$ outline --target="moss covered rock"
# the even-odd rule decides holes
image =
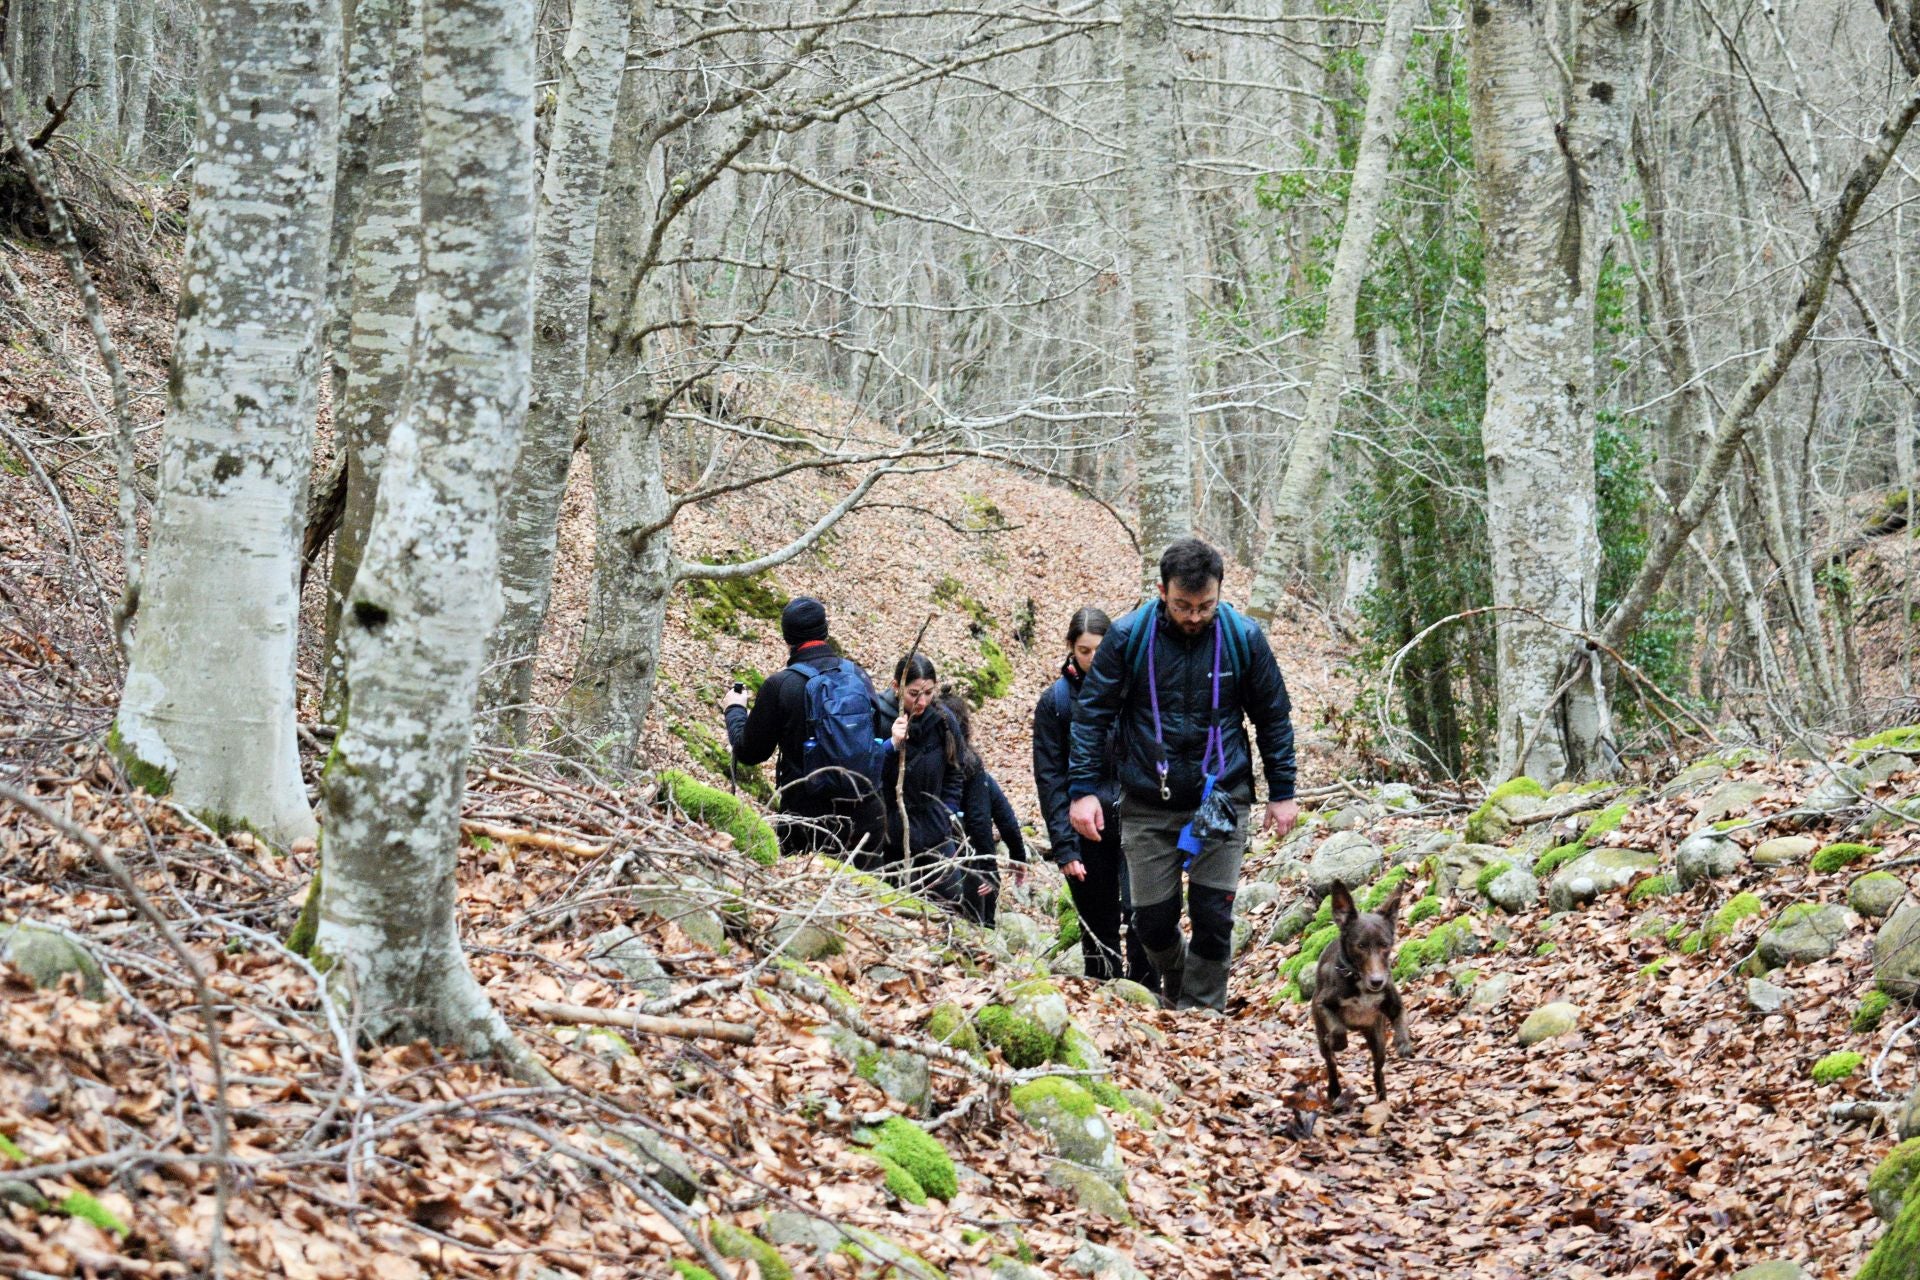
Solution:
[[[1860,1053],[1848,1050],[1831,1053],[1814,1062],[1810,1073],[1816,1084],[1823,1085],[1834,1083],[1849,1078],[1858,1071],[1864,1060]]]
[[[1880,851],[1878,847],[1854,842],[1838,842],[1824,847],[1812,857],[1812,869],[1817,872],[1831,873],[1857,862],[1877,855]]]
[[[1115,1186],[1123,1186],[1124,1171],[1112,1128],[1101,1115],[1094,1096],[1076,1083],[1060,1077],[1044,1077],[1014,1088],[1009,1098],[1014,1111],[1027,1125],[1049,1136],[1059,1156],[1090,1169]]]
[[[1868,992],[1856,1007],[1850,1021],[1850,1029],[1857,1033],[1867,1033],[1876,1029],[1893,1004],[1892,998],[1883,991],[1875,990]]]
[[[1920,1195],[1908,1199],[1897,1218],[1875,1246],[1855,1280],[1920,1280]]]
[[[1874,942],[1874,976],[1880,988],[1896,999],[1912,1001],[1920,994],[1920,907],[1902,906],[1880,926]]]
[[[1798,864],[1807,860],[1817,847],[1818,843],[1815,839],[1805,836],[1782,836],[1763,841],[1752,849],[1749,856],[1754,865],[1769,867]]]
[[[1831,956],[1850,931],[1853,916],[1847,909],[1836,904],[1801,902],[1789,906],[1759,940],[1757,951],[1760,961],[1769,968],[1816,961]]]
[[[1661,861],[1657,854],[1627,849],[1601,848],[1584,853],[1559,868],[1548,883],[1547,897],[1550,908],[1556,912],[1567,911],[1586,904],[1606,894],[1626,889],[1639,877],[1657,870]]]
[[[1705,928],[1706,941],[1710,944],[1732,934],[1742,921],[1763,913],[1765,909],[1764,901],[1752,892],[1743,892],[1733,896],[1717,909]]]
[[[1471,843],[1490,843],[1505,835],[1513,818],[1523,816],[1537,808],[1547,799],[1547,791],[1536,781],[1523,775],[1510,780],[1494,788],[1467,821],[1465,839]]]
[[[1565,1002],[1552,1002],[1536,1010],[1525,1019],[1518,1032],[1519,1043],[1525,1048],[1573,1031],[1579,1024],[1579,1009],[1572,1004]]]
[[[1874,871],[1857,878],[1849,885],[1848,902],[1855,912],[1871,918],[1883,918],[1892,914],[1906,897],[1906,886],[1900,878],[1887,871]]]
[[[951,1002],[942,1002],[934,1007],[925,1026],[926,1035],[935,1041],[972,1054],[979,1054],[983,1049],[978,1035],[962,1008]]]
[[[715,1222],[710,1229],[710,1239],[716,1251],[726,1257],[750,1260],[756,1263],[764,1280],[792,1280],[792,1270],[774,1247],[756,1236],[725,1223]]]
[[[1078,1163],[1064,1159],[1054,1161],[1046,1174],[1047,1184],[1070,1192],[1081,1208],[1128,1226],[1135,1226],[1135,1220],[1128,1207],[1127,1198],[1120,1188],[1096,1171]]]
[[[1897,1144],[1871,1173],[1868,1183],[1868,1199],[1875,1213],[1884,1221],[1892,1222],[1897,1218],[1904,1203],[1920,1174],[1920,1139],[1910,1139]]]
[[[660,796],[692,819],[733,836],[735,848],[762,865],[772,865],[779,857],[778,841],[770,825],[750,806],[733,796],[697,781],[679,770],[664,770],[660,775]]]
[[[1723,832],[1702,829],[1687,836],[1675,850],[1675,870],[1680,888],[1687,889],[1697,884],[1732,876],[1740,870],[1744,857],[1741,847]]]
[[[984,1007],[974,1015],[973,1024],[982,1042],[999,1048],[1008,1065],[1017,1069],[1036,1067],[1050,1060],[1055,1052],[1056,1040],[1043,1026],[1029,1018],[1020,1016],[1005,1005],[992,1004]]]
[[[953,1161],[939,1141],[908,1119],[892,1116],[875,1129],[864,1131],[855,1139],[867,1141],[870,1148],[867,1153],[882,1167],[886,1188],[899,1198],[911,1204],[924,1204],[929,1197],[945,1201],[951,1200],[958,1192],[957,1174]]]
[[[98,960],[83,946],[60,931],[23,920],[11,925],[0,925],[0,959],[24,975],[36,988],[45,989],[55,985],[68,974],[76,975],[81,995],[90,1000],[103,1000],[106,994],[104,975]]]

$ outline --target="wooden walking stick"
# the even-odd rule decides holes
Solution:
[[[898,750],[895,799],[897,811],[902,825],[902,861],[911,861],[910,834],[905,799],[906,749],[903,743]],[[938,611],[933,611],[928,614],[918,633],[901,670],[910,677],[912,665],[918,654],[926,633]],[[904,689],[896,680],[897,700],[900,712],[905,714]]]

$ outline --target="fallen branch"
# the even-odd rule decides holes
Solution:
[[[610,846],[591,844],[552,833],[534,832],[472,820],[462,820],[461,827],[463,834],[480,836],[505,844],[543,849],[585,859],[597,858],[607,853]]]
[[[1832,1104],[1828,1108],[1829,1120],[1847,1123],[1861,1123],[1888,1122],[1904,1105],[1899,1102],[1851,1100]]]
[[[533,999],[525,999],[520,1002],[524,1008],[537,1015],[579,1023],[623,1028],[648,1034],[690,1039],[711,1039],[746,1045],[754,1043],[757,1033],[756,1026],[711,1019],[662,1017],[624,1010],[613,1010]]]

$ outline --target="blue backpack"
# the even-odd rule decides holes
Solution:
[[[826,669],[808,661],[791,664],[807,676],[803,694],[808,734],[801,763],[804,776],[792,788],[817,800],[854,799],[875,789],[877,756],[873,723],[874,689],[867,674],[855,663],[842,658]]]

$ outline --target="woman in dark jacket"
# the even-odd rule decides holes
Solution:
[[[962,822],[967,844],[961,856],[959,906],[964,915],[987,928],[995,928],[1000,881],[995,835],[1006,844],[1016,883],[1023,882],[1027,856],[1018,818],[998,782],[986,768],[973,746],[971,716],[965,697],[950,689],[943,690],[940,701],[960,730],[961,768],[964,776]]]
[[[963,810],[965,777],[961,762],[963,741],[950,713],[938,701],[937,673],[930,659],[915,653],[897,663],[892,693],[877,698],[876,735],[885,739],[880,795],[886,814],[885,862],[892,874],[908,880],[914,890],[951,905],[959,896],[957,853],[958,816]],[[900,782],[904,757],[904,790]]]
[[[1126,865],[1120,846],[1119,790],[1113,745],[1108,744],[1108,768],[1098,792],[1106,821],[1099,842],[1077,835],[1069,819],[1068,769],[1073,715],[1080,686],[1111,623],[1106,613],[1089,605],[1074,614],[1066,636],[1069,650],[1059,678],[1041,697],[1034,712],[1033,751],[1035,786],[1046,821],[1053,861],[1062,868],[1081,926],[1081,947],[1087,976],[1102,981],[1124,975],[1156,991],[1159,982],[1133,930]],[[1122,922],[1126,925],[1122,965]]]

